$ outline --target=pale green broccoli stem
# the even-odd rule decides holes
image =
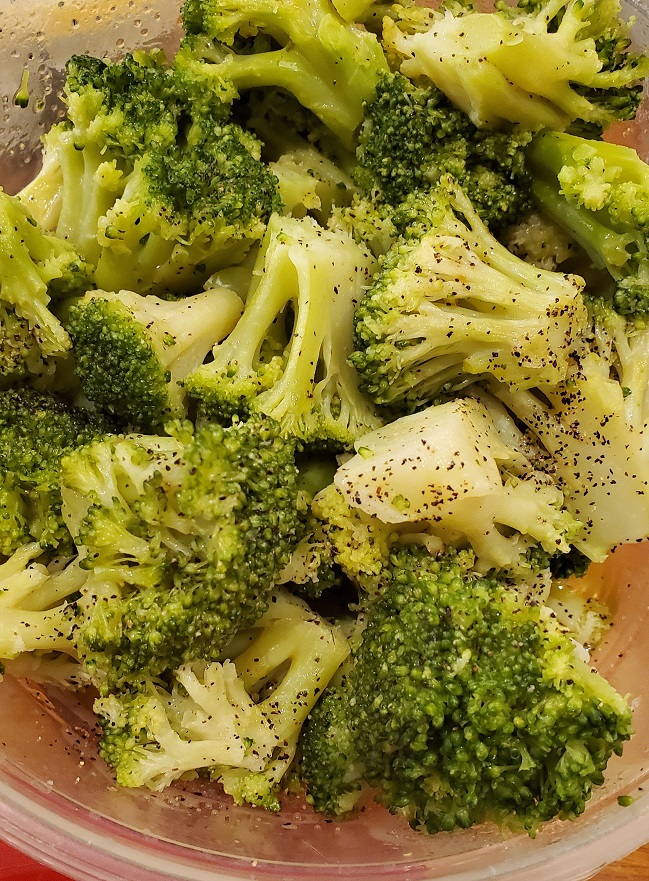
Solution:
[[[45,566],[31,562],[43,552],[38,543],[30,543],[22,547],[0,567],[0,658],[9,659],[14,658],[24,652],[37,651],[57,651],[76,656],[76,649],[72,636],[74,618],[66,599],[80,590],[86,580],[86,573],[75,565],[52,575]]]
[[[32,216],[42,228],[52,232],[56,230],[62,208],[63,170],[59,159],[58,152],[54,149],[44,149],[42,156],[42,167],[34,179],[16,195],[26,207]],[[55,137],[51,131],[49,138]]]
[[[21,204],[0,192],[0,299],[14,308],[19,316],[26,319],[44,357],[65,354],[71,347],[70,337],[48,308],[50,297],[43,275],[55,267],[55,255],[49,247],[42,230],[38,228]],[[42,271],[34,262],[44,260]],[[52,272],[50,278],[57,278],[56,272]]]
[[[641,81],[649,71],[649,58],[643,57],[640,63],[630,63],[611,71],[604,71],[593,36],[604,23],[597,21],[599,3],[591,0],[550,0],[536,14],[513,17],[502,12],[439,16],[424,33],[404,34],[394,22],[386,21],[384,39],[404,60],[400,70],[409,77],[426,76],[479,126],[496,127],[512,122],[533,131],[543,129],[562,131],[575,119],[602,125],[610,124],[611,112],[580,93],[576,86],[594,89],[619,89]],[[548,31],[548,23],[562,12],[557,30]],[[613,10],[610,26],[618,24]]]
[[[542,398],[531,391],[513,391],[504,387],[493,387],[493,391],[513,414],[529,427],[553,458],[556,477],[563,488],[566,508],[585,526],[582,533],[571,543],[593,562],[602,561],[616,545],[644,539],[649,533],[649,496],[643,488],[649,475],[641,430],[626,421],[624,390],[610,375],[609,361],[587,352],[562,384],[553,389],[544,389]]]

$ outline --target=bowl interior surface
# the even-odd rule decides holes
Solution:
[[[195,781],[158,793],[117,789],[110,772],[97,756],[97,734],[89,700],[51,690],[46,693],[31,685],[8,678],[0,686],[0,837],[80,881],[125,881],[267,879],[428,879],[535,881],[580,881],[649,839],[649,638],[649,543],[622,548],[588,575],[615,612],[615,624],[593,658],[600,671],[633,700],[636,734],[622,756],[611,761],[606,785],[594,796],[584,816],[574,823],[552,823],[533,841],[487,828],[427,837],[411,832],[404,823],[371,803],[356,819],[335,823],[313,814],[299,797],[288,800],[279,815],[233,805],[214,787]],[[61,111],[58,99],[64,63],[71,54],[85,52],[116,57],[133,48],[160,46],[170,50],[178,43],[178,0],[88,0],[0,0],[0,38],[5,51],[0,78],[0,184],[14,193],[35,173],[40,135]],[[637,147],[645,159],[649,153],[649,125],[644,107],[634,124],[617,129],[614,139]],[[649,45],[649,8],[638,1],[624,7],[637,16],[635,35],[639,45]],[[25,69],[29,72],[30,105],[24,110],[13,103]],[[635,797],[632,806],[621,809],[616,799],[623,794]]]

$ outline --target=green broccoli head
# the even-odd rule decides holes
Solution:
[[[597,268],[608,270],[615,283],[613,305],[620,314],[646,316],[649,310],[649,168],[632,148],[600,141],[589,140],[563,133],[544,133],[536,136],[528,151],[529,164],[534,176],[533,193],[543,211],[582,246]]]
[[[225,428],[209,423],[192,432],[189,422],[178,428],[175,437],[141,436],[115,437],[81,448],[64,459],[62,481],[65,514],[83,558],[83,565],[93,571],[92,589],[85,590],[79,638],[87,664],[93,668],[98,682],[105,690],[143,675],[155,676],[197,658],[213,660],[239,629],[252,625],[267,609],[270,592],[302,532],[293,444],[282,439],[273,420],[259,419]]]
[[[71,245],[40,228],[25,207],[16,197],[9,196],[0,190],[0,377],[11,382],[46,373],[48,360],[64,357],[70,350],[70,338],[50,308],[51,301],[82,291],[91,283],[91,271]]]
[[[628,28],[620,19],[619,0],[566,0],[559,2],[548,0],[512,8],[501,2],[494,13],[461,10],[432,16],[426,29],[413,28],[407,17],[403,28],[398,21],[386,20],[383,39],[388,51],[400,58],[401,72],[411,77],[425,77],[439,88],[480,127],[496,128],[513,123],[533,132],[544,128],[561,132],[574,123],[598,127],[600,131],[616,121],[633,118],[638,105],[642,81],[649,71],[649,57],[629,52]]]
[[[415,190],[427,190],[438,182],[442,175],[450,172],[466,192],[483,221],[494,230],[514,221],[529,204],[529,175],[525,168],[525,148],[532,136],[523,130],[482,131],[435,86],[422,87],[413,83],[400,73],[390,73],[379,80],[375,96],[365,105],[365,119],[360,133],[355,180],[368,194],[377,191],[381,199],[396,206]]]
[[[281,591],[274,593],[268,610],[239,643],[225,649],[222,661],[209,663],[198,661],[185,664],[173,673],[171,688],[147,679],[140,691],[129,691],[100,698],[94,705],[104,729],[100,752],[115,770],[118,783],[130,787],[145,786],[159,790],[187,772],[206,771],[239,803],[249,803],[279,810],[278,788],[293,759],[301,727],[310,710],[348,653],[348,643],[340,630],[311,611],[305,604]]]
[[[344,233],[324,230],[309,218],[299,219],[273,216],[258,259],[242,317],[228,339],[215,348],[213,359],[188,377],[185,386],[189,394],[198,399],[205,414],[226,419],[234,414],[263,413],[279,422],[285,435],[312,444],[337,448],[349,447],[355,438],[381,424],[371,404],[359,389],[355,370],[346,362],[353,348],[352,323],[354,310],[375,265],[372,257]]]
[[[109,414],[120,424],[133,426],[146,432],[162,426],[171,418],[186,417],[182,384],[188,374],[199,367],[214,345],[227,336],[234,327],[243,308],[240,298],[228,288],[215,285],[203,293],[170,302],[151,295],[146,297],[127,291],[116,293],[91,291],[71,306],[66,324],[73,341],[75,369],[87,397],[99,409]]]
[[[278,87],[287,91],[324,123],[348,147],[353,146],[355,133],[361,121],[363,101],[370,98],[380,74],[387,71],[387,63],[376,37],[362,28],[344,21],[332,6],[322,0],[293,0],[280,4],[259,0],[243,3],[238,0],[188,0],[183,7],[183,22],[186,35],[178,60],[198,79],[203,79],[206,87],[224,95],[233,86],[238,92],[257,87]],[[252,49],[248,46],[250,34],[254,34]],[[248,51],[242,51],[241,40]]]
[[[370,606],[360,645],[346,664],[342,684],[333,686],[311,712],[304,732],[302,770],[314,807],[338,815],[346,813],[358,798],[363,782],[378,789],[378,801],[407,818],[413,827],[432,833],[493,821],[534,834],[540,824],[555,817],[573,818],[582,813],[594,787],[600,784],[610,756],[621,752],[631,733],[631,712],[626,700],[576,654],[574,642],[563,633],[543,606],[524,604],[517,592],[469,571],[462,556],[437,560],[416,549],[406,549],[392,557],[381,598]]]
[[[75,56],[69,66],[66,84],[67,118],[49,131],[44,140],[43,170],[21,195],[37,216],[41,216],[58,235],[72,243],[95,268],[96,286],[113,291],[124,289],[164,295],[196,291],[215,270],[240,261],[252,243],[261,238],[269,215],[280,207],[276,178],[260,160],[261,142],[230,120],[229,105],[209,98],[204,88],[183,70],[169,65],[159,53],[137,53],[114,65],[88,56]]]
[[[103,419],[49,395],[25,388],[0,391],[0,548],[0,554],[9,555],[26,542],[37,541],[45,549],[68,553],[73,549],[71,538],[61,515],[60,466],[62,457],[70,451],[105,434],[109,428]]]
[[[573,347],[587,324],[587,311],[580,294],[584,283],[578,278],[538,269],[515,257],[493,238],[477,215],[469,199],[452,180],[445,178],[430,196],[417,196],[398,211],[394,221],[405,226],[404,235],[390,248],[355,314],[355,350],[349,359],[359,373],[362,387],[377,404],[403,410],[413,409],[486,374],[516,388],[557,383],[565,376]]]

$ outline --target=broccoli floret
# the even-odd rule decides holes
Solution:
[[[64,512],[83,559],[83,565],[92,570],[93,580],[84,592],[79,629],[80,651],[100,686],[108,690],[139,675],[156,676],[194,659],[213,660],[239,629],[252,626],[268,607],[270,592],[302,533],[294,444],[281,439],[272,420],[258,419],[226,428],[209,423],[193,431],[189,422],[175,427],[176,437],[143,436],[115,437],[84,446],[64,459],[62,478]]]
[[[598,269],[606,269],[615,281],[613,300],[616,309],[623,314],[645,314],[649,312],[649,168],[632,148],[600,141],[587,140],[563,133],[543,133],[535,138],[528,151],[530,165],[535,175],[533,193],[543,211],[582,246]]]
[[[339,628],[329,624],[298,600],[280,591],[274,594],[269,609],[257,623],[242,651],[232,654],[225,650],[226,660],[209,664],[198,662],[184,665],[174,673],[172,688],[166,689],[150,680],[144,692],[109,695],[94,703],[105,730],[100,753],[116,771],[117,781],[124,786],[146,786],[158,790],[191,771],[208,770],[211,778],[219,781],[238,804],[246,802],[279,811],[278,787],[294,756],[303,721],[348,653],[347,641]]]
[[[539,470],[533,450],[525,451],[511,419],[505,429],[481,401],[466,398],[436,406],[402,418],[361,438],[356,444],[357,455],[340,466],[334,477],[334,485],[352,511],[347,515],[328,489],[314,501],[314,512],[325,518],[333,544],[343,551],[336,559],[351,578],[356,576],[350,564],[366,576],[379,576],[396,538],[400,542],[420,542],[432,550],[470,547],[476,555],[476,568],[484,572],[499,570],[519,580],[529,575],[529,551],[539,545],[547,554],[567,553],[582,527],[565,509],[562,493],[547,474]]]
[[[523,217],[518,223],[507,229],[503,237],[503,242],[513,254],[531,264],[547,271],[553,271],[578,254],[579,248],[573,239],[564,232],[564,230],[542,213],[534,211]]]
[[[350,236],[360,245],[369,249],[374,256],[378,258],[386,253],[394,243],[398,235],[393,219],[394,209],[389,204],[370,197],[363,197],[355,193],[350,204],[334,209],[328,223],[330,229],[342,232]]]
[[[43,210],[58,235],[70,241],[95,268],[95,281],[98,288],[164,295],[195,291],[215,270],[240,261],[252,243],[262,238],[268,216],[280,207],[276,178],[260,160],[261,145],[257,138],[230,120],[228,106],[205,95],[205,90],[182,71],[167,65],[160,53],[136,53],[115,65],[87,56],[76,56],[68,63],[65,93],[69,115],[45,135],[43,172],[21,195],[36,212],[36,203],[53,175],[60,184],[60,195],[56,209],[46,198]]]
[[[86,395],[94,405],[120,422],[147,432],[160,427],[171,418],[186,416],[182,383],[186,376],[201,365],[213,346],[227,336],[234,327],[243,309],[241,299],[227,287],[215,286],[200,294],[171,302],[150,295],[145,297],[128,291],[117,293],[91,291],[71,306],[66,324],[73,341],[76,370]]]
[[[61,515],[60,464],[62,457],[73,449],[105,434],[109,428],[101,418],[49,395],[25,388],[0,391],[0,554],[9,555],[27,542],[38,541],[43,549],[56,549],[60,553],[70,553],[73,549],[71,538]]]
[[[280,87],[295,97],[301,105],[311,111],[348,147],[353,146],[355,133],[361,121],[363,102],[372,96],[378,77],[387,70],[387,63],[376,37],[361,27],[345,22],[326,0],[290,0],[280,3],[257,0],[242,3],[238,0],[186,0],[183,9],[183,22],[186,35],[177,60],[198,79],[204,78],[205,85],[223,96],[233,86],[238,92],[257,87]],[[242,51],[237,40],[255,35],[251,51]]]
[[[415,189],[429,189],[446,173],[451,173],[470,198],[482,220],[494,231],[515,220],[530,203],[529,176],[525,168],[525,148],[532,136],[524,130],[481,131],[434,86],[424,87],[414,84],[398,72],[381,77],[374,98],[365,105],[365,118],[360,134],[354,178],[367,194],[377,191],[381,199],[398,206]]]
[[[3,663],[20,657],[23,653],[38,652],[44,653],[59,652],[77,658],[74,633],[75,613],[72,601],[83,586],[87,575],[74,560],[63,568],[52,567],[51,572],[45,565],[33,561],[43,553],[39,543],[33,542],[21,546],[6,562],[0,564],[0,659]]]
[[[372,257],[345,234],[324,230],[309,218],[297,219],[275,216],[271,220],[258,260],[242,317],[229,338],[215,348],[213,360],[188,376],[185,385],[188,394],[200,400],[203,413],[226,420],[234,414],[263,413],[280,423],[284,435],[322,446],[349,447],[357,437],[381,424],[371,405],[360,391],[355,371],[346,361],[353,348],[353,312],[375,265]]]
[[[602,561],[616,545],[642,540],[649,535],[649,498],[644,488],[649,479],[645,437],[649,414],[646,397],[649,363],[649,331],[642,321],[627,320],[601,300],[590,303],[593,316],[592,339],[578,351],[565,380],[553,388],[514,390],[491,382],[489,388],[518,420],[528,428],[551,457],[548,469],[563,491],[566,507],[585,527],[573,542],[575,548],[590,561]]]
[[[633,118],[639,103],[643,79],[649,71],[649,57],[626,51],[629,43],[627,26],[620,20],[620,4],[615,0],[603,3],[598,0],[548,0],[512,10],[502,2],[495,12],[448,12],[431,17],[429,27],[421,32],[387,19],[383,33],[387,51],[402,57],[401,72],[410,77],[427,77],[480,127],[496,128],[513,123],[533,132],[544,128],[561,132],[575,122],[605,129],[614,122]]]
[[[488,373],[514,388],[555,384],[565,377],[572,348],[586,326],[587,314],[581,295],[582,279],[536,269],[515,257],[495,240],[478,217],[467,196],[447,177],[431,195],[420,196],[400,212],[412,221],[385,257],[355,315],[355,350],[349,359],[359,373],[362,387],[376,403],[398,409],[413,409]]]
[[[71,246],[38,226],[23,204],[15,197],[9,196],[0,189],[0,381],[3,385],[46,373],[48,359],[58,359],[67,354],[70,348],[69,336],[50,308],[50,301],[84,290],[90,283],[91,275],[90,269]]]
[[[338,815],[347,813],[359,796],[362,782],[378,788],[378,799],[392,811],[406,817],[414,828],[433,833],[493,821],[534,834],[541,823],[555,817],[572,819],[582,813],[594,787],[600,784],[610,756],[621,752],[631,733],[631,711],[625,699],[577,655],[574,643],[541,605],[524,603],[516,591],[467,570],[467,562],[461,557],[437,560],[418,549],[404,549],[391,558],[380,599],[370,606],[360,644],[346,664],[343,682],[330,688],[308,717],[302,740],[303,754],[302,771],[315,809]]]

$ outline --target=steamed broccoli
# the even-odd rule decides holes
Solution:
[[[536,576],[529,554],[540,547],[548,555],[568,553],[582,525],[565,510],[562,492],[539,467],[538,454],[501,411],[493,414],[483,402],[467,398],[436,406],[402,418],[361,438],[356,444],[357,454],[338,468],[331,488],[316,496],[313,509],[335,549],[335,560],[364,590],[374,591],[393,546],[406,542],[423,544],[433,553],[446,548],[471,548],[476,556],[476,568],[483,572],[498,570],[518,580]]]
[[[269,215],[280,206],[276,179],[260,160],[261,142],[230,120],[228,106],[206,96],[203,88],[184,73],[167,65],[160,53],[139,53],[113,65],[89,56],[75,56],[68,62],[65,95],[68,117],[45,135],[43,171],[21,195],[34,212],[51,175],[61,182],[56,209],[45,198],[41,209],[59,236],[70,241],[95,268],[96,286],[113,291],[128,289],[138,293],[175,294],[196,290],[213,271],[241,260],[251,243],[261,238]]]
[[[294,445],[281,439],[272,420],[259,419],[225,428],[209,423],[193,431],[190,422],[176,426],[175,437],[144,436],[114,437],[81,447],[63,460],[62,487],[65,515],[83,561],[93,575],[80,601],[79,649],[100,686],[109,689],[142,676],[156,676],[194,659],[213,660],[239,629],[251,626],[267,609],[270,592],[300,536],[301,527]]]
[[[269,608],[243,641],[244,649],[233,653],[227,647],[221,662],[184,664],[175,672],[171,689],[149,680],[144,691],[112,695],[99,699],[94,705],[104,727],[101,754],[115,769],[118,783],[125,786],[144,786],[159,790],[190,771],[208,771],[238,803],[246,802],[279,811],[278,786],[293,760],[302,723],[348,652],[347,642],[339,628],[329,624],[301,602],[280,591],[274,594]]]
[[[200,400],[203,413],[227,419],[234,414],[263,413],[279,422],[285,435],[322,446],[349,447],[357,437],[381,424],[371,405],[359,389],[355,371],[346,361],[352,350],[352,316],[375,265],[371,256],[344,233],[324,230],[309,218],[297,219],[275,216],[270,220],[242,317],[231,335],[214,350],[214,359],[186,378],[186,392]]]
[[[410,77],[424,77],[431,81],[479,127],[496,128],[513,123],[533,132],[545,128],[561,132],[575,122],[605,129],[615,121],[633,119],[640,101],[643,79],[649,72],[649,57],[629,51],[628,26],[620,20],[620,0],[543,0],[530,3],[526,1],[514,9],[501,2],[494,13],[462,10],[431,15],[428,28],[410,27],[407,10],[403,22],[385,19],[384,40],[387,51],[401,57],[400,71]]]
[[[311,802],[320,811],[343,816],[353,808],[365,783],[378,789],[377,799],[414,826],[432,833],[492,821],[533,834],[541,823],[553,818],[573,818],[582,813],[594,787],[600,784],[610,756],[621,752],[631,733],[631,711],[626,701],[578,655],[574,643],[541,605],[525,603],[516,591],[469,571],[463,555],[437,560],[421,549],[408,548],[394,554],[385,572],[382,596],[369,607],[360,646],[345,664],[342,682],[329,688],[308,718],[302,741],[302,770]]]
[[[616,309],[623,314],[649,313],[649,168],[632,148],[600,141],[592,141],[561,133],[543,133],[535,138],[528,151],[529,163],[534,174],[533,193],[544,212],[550,217],[583,247],[596,267],[607,270],[615,281],[613,300]]]
[[[586,309],[580,295],[582,283],[578,278],[537,269],[516,258],[493,238],[477,215],[467,196],[447,177],[434,192],[401,209],[410,221],[403,235],[389,250],[355,314],[355,350],[349,359],[359,373],[362,387],[376,403],[399,409],[413,409],[486,374],[496,377],[513,388],[553,385],[565,377],[572,348],[586,324]]]
[[[0,381],[3,385],[45,373],[49,361],[68,354],[70,347],[70,338],[50,308],[50,301],[82,291],[91,283],[90,269],[71,246],[40,228],[17,198],[7,195],[0,188]]]
[[[60,652],[76,658],[76,651],[74,630],[75,616],[73,601],[84,583],[87,575],[74,560],[64,567],[53,566],[50,571],[43,563],[33,562],[43,553],[39,543],[32,542],[21,546],[8,560],[0,565],[0,662],[17,658],[26,652]]]
[[[43,549],[56,550],[60,553],[70,553],[73,548],[70,536],[61,515],[60,466],[62,457],[71,450],[105,434],[109,428],[101,418],[50,395],[25,388],[0,391],[0,554],[9,555],[27,542],[38,541]]]
[[[117,293],[91,291],[70,307],[67,326],[73,341],[76,369],[86,395],[95,405],[122,423],[147,431],[160,427],[171,417],[186,416],[182,383],[188,374],[201,365],[213,346],[229,334],[244,308],[240,298],[227,287],[215,286],[202,293],[178,301],[168,302],[151,295],[145,297],[128,291]]]
[[[358,166],[354,172],[355,181],[368,193],[376,191],[381,199],[395,205],[399,204],[413,191],[433,187],[444,173],[451,173],[470,198],[479,216],[494,231],[513,221],[530,204],[529,175],[525,168],[525,148],[532,136],[524,130],[481,131],[434,86],[424,87],[414,84],[398,72],[381,77],[375,95],[365,106],[365,119],[359,135]]]
[[[177,62],[198,80],[204,78],[205,88],[214,90],[218,99],[227,100],[232,87],[238,92],[257,87],[279,87],[287,91],[324,123],[348,147],[353,145],[355,133],[361,121],[363,102],[372,96],[378,77],[387,70],[387,63],[376,37],[362,28],[344,21],[326,0],[288,0],[282,3],[274,3],[267,0],[186,0],[183,9],[185,36]]]

